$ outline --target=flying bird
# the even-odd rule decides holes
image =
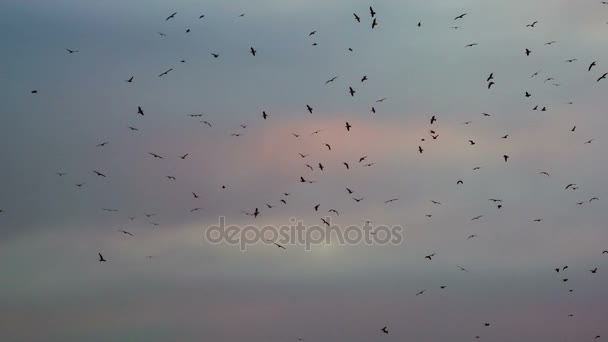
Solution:
[[[99,258],[99,262],[105,262],[107,261],[100,252],[99,254],[98,252]]]
[[[167,70],[158,75],[158,77],[161,77],[166,75],[174,69],[172,68],[171,68]]]
[[[166,18],[165,21],[167,21],[173,18],[174,18],[177,13],[178,12],[175,12],[173,13]]]

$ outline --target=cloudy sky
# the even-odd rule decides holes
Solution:
[[[599,1],[537,0],[412,0],[408,1],[316,0],[105,0],[1,0],[0,149],[0,339],[8,341],[261,341],[431,341],[526,341],[587,341],[608,339],[608,254],[608,210],[606,115],[608,80],[595,81],[608,70],[608,7]],[[251,245],[245,253],[233,246],[205,242],[205,230],[223,215],[230,224],[285,225],[292,217],[314,226],[327,216],[343,227],[370,220],[376,224],[404,226],[405,242],[395,246],[316,246],[288,245],[286,251],[267,244]],[[378,26],[372,30],[369,6],[375,8]],[[261,209],[257,219],[242,213]],[[492,72],[494,85],[489,90],[487,79]],[[315,183],[299,183],[300,176]],[[101,252],[108,262],[97,261]],[[388,325],[388,336],[379,330]]]

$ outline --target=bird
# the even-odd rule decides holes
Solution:
[[[596,61],[594,61],[589,65],[588,70],[589,73],[593,67],[596,66]]]
[[[528,92],[526,90],[525,95],[525,97],[531,97],[532,95]]]
[[[472,221],[478,220],[482,218],[484,216],[482,215],[478,216],[477,216],[473,218],[472,217]]]
[[[187,153],[181,156],[179,156],[180,159],[185,160],[186,158],[189,154]]]
[[[351,87],[349,87],[349,92],[352,98],[353,96],[354,98],[354,94],[357,92]]]
[[[400,200],[398,198],[395,198],[387,200],[384,202],[385,204],[393,202]]]
[[[466,48],[473,47],[478,45],[478,43],[470,43],[472,44],[468,44],[464,47]]]
[[[141,106],[138,106],[138,108],[137,113],[141,115],[142,116],[144,116],[144,112]]]
[[[360,23],[360,21],[361,21],[359,16],[355,13],[353,13],[355,20]]]
[[[487,82],[488,82],[494,79],[494,73],[491,73],[488,77],[486,81]]]
[[[133,234],[127,231],[123,230],[118,230],[118,232],[120,232],[126,235],[133,236],[134,236]]]
[[[495,86],[495,82],[489,82],[488,85],[488,89],[492,89],[491,88],[494,84]]]
[[[608,78],[608,73],[604,73],[601,77],[598,78],[596,82],[600,82],[601,80],[606,79],[607,76]]]
[[[572,183],[568,184],[565,188],[565,190],[569,190],[567,189],[572,188],[574,189],[576,186],[576,184]]]
[[[165,21],[167,21],[173,18],[174,18],[177,13],[178,12],[175,12],[173,13],[166,18]]]
[[[526,48],[525,51],[526,56],[529,56],[530,55],[532,51]]]
[[[110,143],[106,141],[107,142],[103,142],[101,143],[96,145],[96,147],[103,147],[107,145],[108,144]]]
[[[432,259],[435,255],[437,253],[433,253],[428,255],[427,256],[426,254],[425,259],[428,259],[432,261]]]
[[[467,14],[468,13],[464,13],[454,18],[454,21],[459,19],[463,19]]]
[[[507,155],[503,155],[504,161],[507,162],[510,157]]]
[[[309,113],[312,114],[313,112],[313,108],[311,106],[307,105],[306,106],[306,107]]]
[[[250,54],[251,52],[252,56],[256,56],[256,52],[258,52],[252,47],[250,47]]]
[[[139,129],[136,129],[138,128],[132,126],[128,126],[128,128],[132,131],[139,131]]]
[[[577,61],[577,59],[575,58],[573,59],[569,59],[564,62],[568,63],[571,63]]]
[[[279,248],[282,249],[286,250],[287,249],[283,246],[277,243],[270,240],[266,240],[269,242],[273,244]]]
[[[374,18],[372,22],[371,28],[373,29],[378,25],[377,20],[377,18]]]
[[[430,120],[430,123],[431,125],[434,124],[437,120],[435,115],[433,115]]]
[[[97,171],[93,170],[93,171],[97,176],[104,177],[104,178],[107,177],[106,175]]]
[[[346,121],[345,127],[347,131],[350,131],[350,129],[352,126],[347,122]]]
[[[163,157],[157,154],[153,153],[149,153],[151,152],[147,153],[151,155],[155,158],[158,159],[163,159]]]
[[[370,14],[372,18],[375,17],[376,13],[372,7],[370,6],[369,8]]]
[[[465,272],[469,272],[467,269],[459,265],[456,266],[460,269],[460,270]]]
[[[99,262],[105,262],[107,261],[100,252],[99,254],[98,252],[99,258]]]
[[[67,48],[66,49],[69,54],[77,53],[80,51],[76,50],[72,50]]]
[[[328,148],[328,150],[332,151],[331,150],[331,146],[329,144],[325,143],[324,145]]]
[[[158,77],[161,77],[166,75],[174,69],[172,68],[170,68],[158,75]]]
[[[215,53],[211,53],[211,55],[215,58],[219,58],[220,54]]]
[[[191,192],[194,198],[197,199],[200,197],[194,192]]]
[[[362,201],[364,198],[357,198],[353,197],[353,200],[358,203]]]
[[[388,326],[384,326],[381,330],[384,334],[388,334],[389,333],[387,327]]]
[[[338,76],[335,76],[325,82],[325,84],[328,84],[334,82],[337,78],[338,80]]]
[[[426,293],[426,290],[423,290],[419,291],[417,294],[416,292],[416,296],[422,295],[425,291]]]
[[[526,25],[526,27],[530,27],[534,28],[535,26],[538,22],[539,21],[534,21],[533,23]]]
[[[420,154],[422,154],[424,150],[423,149],[421,146],[418,146],[418,150]]]
[[[477,237],[477,235],[473,234],[475,235],[471,235],[466,239],[469,239]]]
[[[596,274],[598,269],[597,267],[591,270],[590,271],[592,274]]]

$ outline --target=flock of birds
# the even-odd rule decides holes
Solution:
[[[420,137],[418,146],[412,146],[420,155],[425,153],[426,143],[440,139],[440,130],[437,124],[442,118],[439,114],[428,116],[428,136]],[[367,14],[353,13],[353,26],[367,22],[371,30],[381,26],[382,22],[374,8],[370,6]],[[585,65],[583,72],[589,75],[589,82],[599,83],[608,78],[608,72],[596,72],[601,65],[598,61],[592,61]],[[311,153],[298,153],[294,158],[300,158],[303,162],[303,167],[312,172],[317,170],[322,171],[327,167],[323,163],[311,160]],[[271,210],[278,205],[264,203],[241,211],[241,213],[252,218],[256,218],[263,214],[263,210]],[[377,163],[367,161],[372,158],[365,155],[352,162],[340,161],[345,171],[357,166],[372,167]],[[313,203],[309,209],[316,213],[326,212],[328,214],[339,216],[339,211],[335,208],[321,208],[321,203]],[[353,202],[361,202],[366,199],[350,187],[345,187],[345,193]],[[485,80],[489,92],[500,82],[494,73],[490,73]],[[563,276],[560,280],[564,283],[569,281],[567,265],[560,265],[553,270]],[[203,119],[205,114],[188,114],[210,129],[214,127],[210,119]],[[145,104],[134,106],[133,114],[145,119],[146,115]],[[307,173],[298,177],[299,183],[311,184],[318,182]],[[98,178],[108,178],[112,175],[102,170],[91,170],[91,175]],[[453,17],[453,23],[459,23],[467,20],[469,13],[462,13]],[[310,115],[316,114],[313,105],[305,104],[302,108],[303,114]],[[345,90],[345,96],[355,97],[358,93],[354,86],[348,86]],[[378,106],[389,98],[379,98],[369,111],[375,115]],[[531,110],[544,112],[549,110],[547,105],[533,104]],[[503,208],[503,200],[499,198],[489,198],[498,210]],[[530,56],[535,52],[529,47],[522,47],[521,53],[523,58]],[[552,77],[546,77],[543,82],[557,87],[561,85]],[[576,191],[580,187],[576,184],[572,183],[564,186],[564,191]],[[258,120],[271,120],[272,116],[262,109]],[[158,73],[159,78],[170,77],[173,67]],[[594,196],[587,200],[575,203],[579,206],[601,200]],[[259,58],[257,49],[250,45],[248,52],[252,58]],[[323,86],[329,86],[338,80],[340,76],[330,76]],[[118,229],[117,232],[133,239],[135,234],[124,229]],[[164,159],[168,157],[157,153],[149,152],[149,157],[155,159]],[[98,251],[98,262],[107,262],[112,260]],[[506,163],[512,158],[507,154],[501,153],[496,156]],[[348,132],[356,128],[347,120],[342,128]],[[137,80],[136,76],[130,75],[123,81],[133,85]],[[279,200],[283,205],[287,204],[287,198],[291,193],[284,192]],[[179,15],[177,11],[165,17],[165,21],[175,20]],[[539,21],[534,21],[526,25],[526,29],[533,29],[540,25]],[[274,241],[268,241],[279,249],[287,251],[287,247]],[[95,146],[100,149],[109,145],[111,141],[103,141]],[[378,330],[382,334],[389,334],[389,326],[384,326]],[[551,177],[550,172],[540,171],[537,177]],[[430,253],[423,257],[431,262],[437,253]],[[222,56],[219,52],[210,52],[211,58],[218,59]],[[533,94],[523,89],[522,94],[525,98],[532,98]],[[80,50],[66,48],[67,54],[78,54]],[[66,171],[56,172],[58,177],[70,177]],[[144,213],[147,220],[156,217],[157,213]],[[384,204],[398,202],[399,198],[385,199]],[[190,154],[186,153],[175,157],[185,161]],[[479,44],[472,41],[463,48],[473,48]],[[196,212],[204,209],[200,207],[188,208],[188,212]],[[588,270],[589,274],[598,274],[598,266]],[[323,142],[323,147],[332,152],[332,145]],[[596,252],[608,258],[608,249]],[[478,215],[469,219],[472,221],[480,220],[485,215]],[[368,75],[360,77],[360,83],[368,82]],[[118,212],[116,208],[101,208],[107,212]],[[168,181],[177,181],[176,176],[166,175]],[[455,181],[456,186],[464,186],[464,181],[460,179]],[[87,182],[75,183],[78,188],[86,187]],[[469,272],[467,268],[457,264],[458,269],[464,272]],[[579,59],[574,58],[564,61],[568,63],[576,63]],[[141,131],[135,126],[127,126],[130,131]],[[291,133],[296,140],[301,137],[302,133]],[[328,226],[331,224],[324,218],[319,218],[323,224]],[[540,72],[534,72],[529,78],[540,77]],[[490,327],[492,322],[483,322],[481,327]],[[318,32],[314,30],[307,34],[311,37],[316,36]],[[318,129],[309,135],[314,136],[324,131]],[[199,194],[191,192],[192,199],[199,199]],[[470,138],[468,145],[474,146],[478,143]],[[542,222],[543,218],[532,218],[531,222]],[[230,135],[238,138],[243,133],[235,132]],[[427,290],[421,290],[414,295],[422,296]],[[474,234],[467,237],[467,239],[476,239],[478,235]],[[31,94],[39,94],[39,89],[32,89]],[[595,139],[587,139],[584,144],[591,144]],[[166,33],[158,32],[159,37],[166,38]],[[150,225],[159,226],[158,222],[148,221]],[[544,45],[554,45],[557,41],[549,41]],[[433,200],[432,204],[441,206],[441,202]],[[509,139],[509,134],[499,137],[505,140]],[[573,126],[570,130],[573,134],[578,126]],[[421,29],[423,22],[418,22],[416,26]],[[475,166],[472,171],[480,170],[481,166]],[[199,15],[199,20],[205,19],[205,15]],[[220,189],[226,189],[228,185],[223,184]],[[242,130],[246,129],[248,125],[241,125]],[[484,118],[492,114],[483,113]],[[468,125],[472,121],[466,121],[463,125]],[[128,220],[136,220],[134,215]],[[450,27],[456,30],[461,26]],[[191,33],[188,28],[185,33]],[[0,214],[5,212],[0,208]],[[598,334],[594,339],[600,339]],[[441,285],[442,290],[447,286]],[[238,16],[245,17],[245,13]],[[432,214],[427,214],[428,219]]]

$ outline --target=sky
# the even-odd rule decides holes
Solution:
[[[535,0],[286,1],[270,0],[106,0],[0,0],[0,50],[0,271],[0,339],[8,341],[298,341],[446,341],[602,341],[608,338],[605,321],[608,316],[608,226],[605,138],[608,79],[596,82],[608,69],[608,7],[599,1]],[[255,244],[242,251],[236,246],[208,243],[204,233],[222,217],[233,225],[286,225],[294,218],[311,227],[327,216],[340,227],[365,223],[404,227],[404,243],[392,245],[290,245]],[[369,5],[375,9],[378,26],[372,30]]]

